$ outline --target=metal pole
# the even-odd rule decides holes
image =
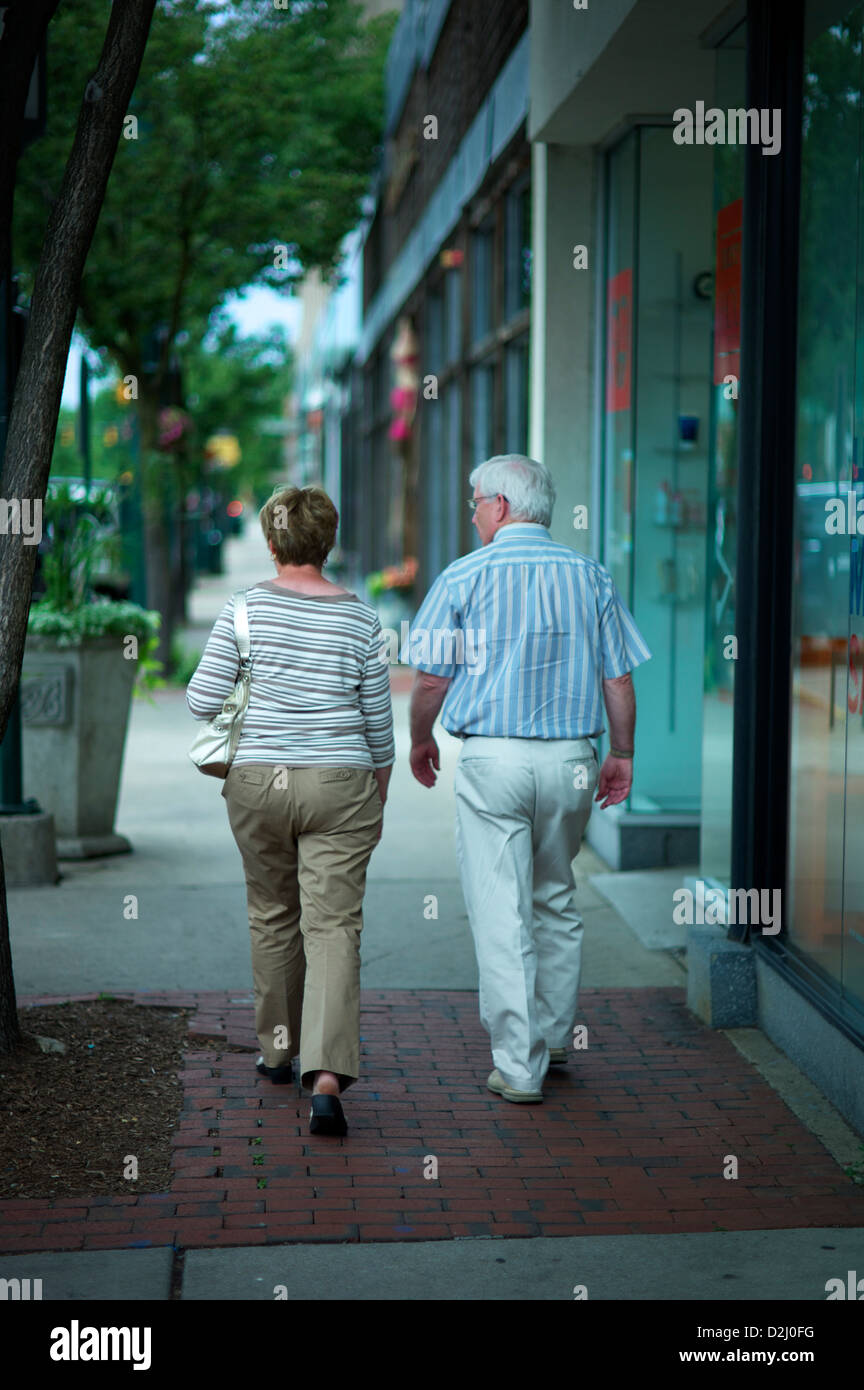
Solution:
[[[85,500],[89,500],[92,477],[92,464],[90,418],[89,378],[90,371],[86,353],[82,351],[80,367],[79,430],[79,449],[83,464],[83,475],[85,486]]]
[[[143,607],[147,607],[147,584],[145,554],[142,469],[138,412],[136,405],[132,419],[131,455],[133,479],[128,496],[130,527],[127,533],[127,551],[130,563],[130,600]]]

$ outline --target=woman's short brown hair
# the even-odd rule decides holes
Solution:
[[[323,489],[313,486],[301,488],[291,486],[276,489],[260,511],[259,515],[263,532],[268,541],[272,543],[278,562],[283,565],[311,565],[321,568],[334,544],[338,523],[338,513],[332,501]]]

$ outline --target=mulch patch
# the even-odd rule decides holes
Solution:
[[[189,1008],[145,1006],[107,996],[100,999],[18,1009],[24,1043],[16,1052],[0,1056],[0,1198],[43,1198],[124,1194],[168,1190],[172,1177],[172,1139],[183,1104],[183,1087],[179,1078],[188,1037]],[[65,1043],[66,1054],[42,1052],[35,1036],[51,1037]],[[138,1160],[138,1180],[124,1177],[130,1154]]]

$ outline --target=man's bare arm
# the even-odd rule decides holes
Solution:
[[[626,673],[622,677],[603,679],[603,693],[608,717],[610,748],[622,753],[632,753],[634,749],[636,703],[631,673]],[[623,802],[630,793],[632,785],[632,759],[628,757],[618,757],[610,750],[600,771],[595,800],[600,802],[601,809]]]
[[[603,692],[608,718],[610,747],[625,752],[634,752],[634,745],[636,706],[632,676],[629,672],[620,677],[603,679]]]
[[[439,750],[432,734],[432,729],[445,697],[451,678],[444,678],[418,671],[412,693],[410,711],[411,752],[410,763],[413,775],[424,786],[431,787],[435,785],[436,778],[435,774],[440,768]]]
[[[443,703],[450,682],[450,678],[444,678],[418,671],[412,693],[410,711],[410,728],[412,745],[425,743],[430,739],[435,721]]]

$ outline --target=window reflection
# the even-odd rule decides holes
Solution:
[[[864,644],[864,604],[858,582],[864,539],[831,532],[826,505],[861,496],[864,477],[859,461],[864,409],[861,357],[864,340],[860,294],[864,269],[859,234],[862,61],[862,6],[827,16],[825,4],[809,5],[805,68],[803,121],[795,535],[793,610],[789,906],[785,915],[789,942],[840,986],[848,1003],[864,1011],[864,744],[861,655]]]

